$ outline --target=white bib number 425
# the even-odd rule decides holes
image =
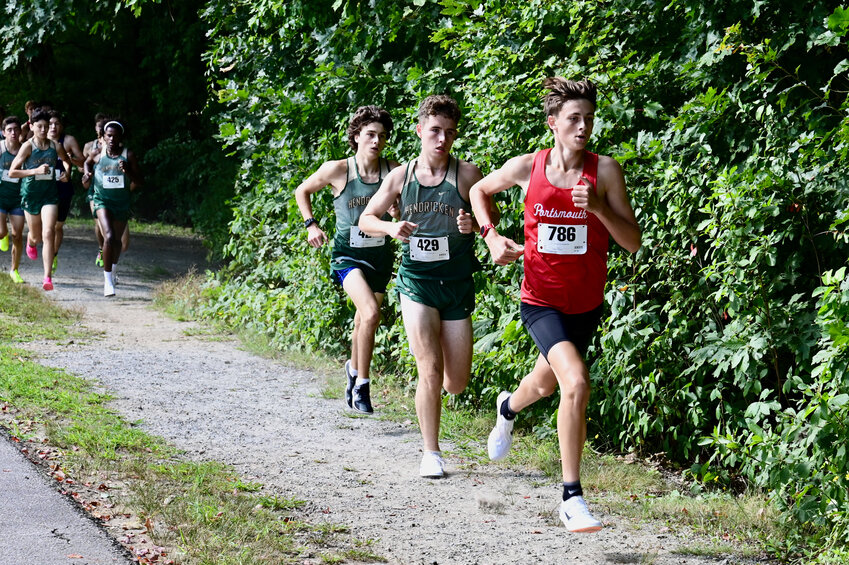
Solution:
[[[576,255],[585,254],[587,250],[587,225],[566,225],[548,224],[540,223],[538,226],[538,252],[561,255]]]
[[[448,236],[441,237],[410,237],[409,247],[410,251],[410,259],[422,262],[430,262],[448,260],[450,257],[448,245]]]
[[[114,175],[108,175],[104,174],[103,179],[103,188],[108,189],[117,189],[124,188],[124,174]]]
[[[350,226],[350,234],[349,243],[352,248],[364,248],[379,247],[385,244],[385,236],[376,237],[372,237],[365,234],[356,226]]]

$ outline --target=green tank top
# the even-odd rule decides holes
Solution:
[[[36,169],[43,164],[48,164],[50,168],[49,173],[44,175],[37,175],[23,178],[21,185],[21,192],[41,192],[55,189],[56,183],[56,179],[54,171],[55,164],[58,158],[58,153],[55,147],[55,142],[48,140],[48,148],[43,150],[36,147],[35,143],[31,143],[32,150],[30,155],[25,162],[24,168],[28,170]]]
[[[0,198],[4,199],[20,197],[20,190],[21,186],[19,178],[11,178],[9,175],[10,168],[15,156],[7,148],[5,140],[0,140],[0,172],[2,172],[2,177],[0,177]]]
[[[98,201],[115,206],[115,209],[129,208],[130,194],[129,178],[120,170],[119,163],[127,160],[128,149],[124,148],[121,154],[117,157],[108,156],[105,144],[101,150],[101,156],[94,168],[94,196]]]
[[[350,157],[346,160],[347,170],[347,178],[345,187],[334,199],[334,207],[336,219],[336,231],[332,256],[332,268],[339,270],[359,264],[369,267],[379,273],[386,274],[391,272],[394,259],[394,251],[388,236],[370,237],[357,228],[361,214],[372,197],[376,193],[389,170],[388,162],[381,158],[379,162],[380,168],[378,181],[374,183],[365,183],[360,176],[355,157]],[[383,219],[388,220],[392,218],[386,214]]]
[[[448,280],[468,279],[480,266],[474,254],[474,234],[460,234],[457,225],[457,217],[460,209],[471,212],[470,202],[462,198],[457,189],[459,161],[452,156],[449,161],[447,172],[441,183],[435,186],[422,186],[415,175],[416,160],[408,163],[401,195],[401,219],[418,225],[408,243],[404,243],[400,273],[414,278]]]

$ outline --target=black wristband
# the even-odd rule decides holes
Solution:
[[[311,217],[304,221],[304,228],[308,228],[312,225],[317,223],[317,221],[315,218]]]

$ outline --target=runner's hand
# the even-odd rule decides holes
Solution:
[[[512,240],[495,232],[486,235],[485,241],[490,251],[494,263],[498,265],[506,265],[515,261],[523,255],[524,247],[518,244]]]
[[[316,223],[310,225],[308,229],[308,243],[311,247],[318,248],[328,241],[328,239],[325,233]]]
[[[594,185],[586,176],[582,176],[578,184],[572,188],[572,199],[575,207],[583,209],[589,212],[595,213],[600,210],[601,201],[594,189]]]
[[[460,208],[457,218],[457,223],[460,234],[467,234],[472,233],[473,223],[471,214]]]
[[[393,222],[392,227],[388,235],[405,243],[409,242],[409,238],[418,225],[407,221],[401,221],[399,222]]]

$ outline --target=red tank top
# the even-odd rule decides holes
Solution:
[[[552,149],[545,149],[535,154],[525,201],[524,221],[525,225],[524,277],[521,288],[521,300],[527,304],[550,307],[567,314],[577,314],[592,310],[602,304],[607,272],[608,231],[595,215],[573,205],[572,189],[554,187],[545,176],[546,161]],[[585,150],[584,154],[583,175],[592,181],[593,186],[597,185],[598,155]]]

